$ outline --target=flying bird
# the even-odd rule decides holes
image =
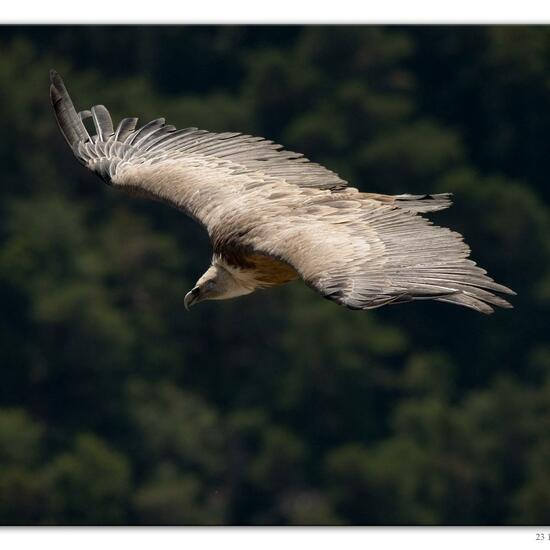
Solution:
[[[282,285],[299,278],[325,298],[351,309],[369,309],[387,305],[429,299],[464,306],[483,313],[493,313],[493,306],[512,307],[500,294],[515,294],[512,290],[495,282],[469,258],[470,250],[460,234],[436,225],[421,215],[446,208],[451,205],[450,194],[416,195],[405,194],[393,196],[360,192],[331,171],[266,139],[231,132],[215,133],[195,128],[177,129],[159,118],[137,128],[138,118],[124,118],[115,129],[109,112],[102,104],[77,113],[60,75],[51,70],[50,97],[60,130],[77,159],[108,184],[132,194],[166,202],[194,219],[206,229],[213,245],[212,263],[183,300],[186,308],[205,300],[224,300],[252,293],[256,290]],[[84,121],[91,117],[96,134],[89,133]]]

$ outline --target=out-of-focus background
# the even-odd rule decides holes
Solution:
[[[0,524],[541,524],[550,520],[550,27],[81,27],[2,27],[0,33]],[[497,281],[517,290],[513,309],[487,316],[441,303],[416,303],[360,313],[339,308],[298,283],[232,301],[204,303],[186,313],[182,298],[210,262],[209,241],[199,226],[164,205],[129,198],[108,187],[75,161],[56,128],[49,102],[48,69],[55,67],[65,78],[78,110],[103,102],[116,118],[139,115],[142,123],[162,115],[175,126],[238,131],[269,137],[331,168],[361,190],[386,193],[454,192],[455,205],[432,218],[463,233],[476,259]]]

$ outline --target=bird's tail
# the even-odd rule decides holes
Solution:
[[[414,213],[425,213],[438,211],[448,208],[452,203],[452,193],[414,195],[409,194],[393,195],[388,195],[367,193],[368,197],[383,203],[394,205],[404,210]]]
[[[452,193],[442,193],[440,194],[434,194],[416,195],[404,194],[395,196],[395,205],[414,213],[422,213],[433,212],[445,209],[451,206],[452,202]]]

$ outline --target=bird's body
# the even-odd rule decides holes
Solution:
[[[132,194],[164,201],[188,214],[207,230],[213,246],[212,264],[185,299],[186,306],[207,299],[228,299],[289,282],[298,278],[325,297],[352,309],[364,309],[421,299],[433,299],[465,306],[486,313],[493,312],[492,306],[511,307],[498,293],[513,294],[510,289],[496,283],[469,258],[469,249],[459,234],[434,225],[420,214],[443,209],[450,205],[449,194],[419,196],[407,195],[392,196],[361,193],[327,169],[264,139],[233,133],[212,133],[192,128],[177,130],[158,119],[136,130],[137,119],[124,119],[115,130],[108,112],[102,105],[77,114],[59,75],[52,71],[50,93],[60,129],[79,161],[109,184]],[[82,121],[92,117],[97,134],[90,135]]]

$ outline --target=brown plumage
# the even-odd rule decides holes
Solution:
[[[262,138],[232,133],[213,133],[193,128],[177,130],[159,118],[138,129],[136,118],[123,119],[115,130],[106,107],[97,106],[77,114],[60,76],[52,70],[50,95],[60,130],[79,161],[109,184],[133,194],[164,201],[183,211],[204,226],[212,241],[214,252],[212,264],[185,299],[186,307],[203,300],[232,298],[263,288],[284,284],[299,277],[309,286],[326,298],[352,309],[365,309],[422,299],[430,299],[462,305],[484,313],[492,313],[493,306],[512,307],[496,293],[515,294],[510,289],[495,282],[469,258],[470,250],[458,233],[434,225],[420,214],[440,210],[450,205],[450,195],[386,195],[362,193],[325,168]],[[92,117],[96,135],[90,135],[82,121]]]

